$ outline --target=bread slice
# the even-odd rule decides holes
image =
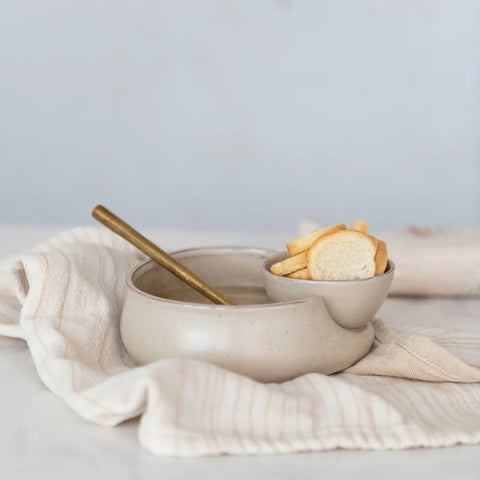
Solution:
[[[356,220],[352,226],[351,225],[350,230],[352,230],[368,234],[368,222],[367,222],[363,220]]]
[[[311,277],[308,268],[303,268],[303,269],[296,271],[290,274],[286,275],[286,277],[291,278],[298,279],[311,280]]]
[[[380,275],[384,273],[387,265],[388,255],[386,243],[383,241],[379,240],[375,257],[375,264],[376,266],[375,275]]]
[[[375,258],[377,247],[377,243],[375,239],[364,233],[350,230],[344,230],[320,237],[308,250],[307,259],[308,268],[310,275],[313,280],[327,280],[331,281],[348,280],[353,280],[374,277],[376,269]]]
[[[280,262],[273,264],[270,269],[272,273],[282,276],[287,275],[307,267],[307,252],[304,252],[288,258]]]
[[[286,245],[287,250],[290,255],[295,255],[299,253],[303,252],[309,249],[312,244],[319,238],[324,235],[338,231],[347,229],[344,224],[339,224],[327,227],[321,227],[314,230],[311,233],[296,239]]]

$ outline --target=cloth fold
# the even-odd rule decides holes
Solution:
[[[382,320],[374,319],[375,343],[369,354],[345,372],[329,376],[312,373],[281,384],[262,384],[212,365],[193,360],[166,359],[144,366],[136,366],[124,351],[118,327],[124,297],[126,273],[144,257],[120,238],[102,228],[77,228],[63,233],[31,251],[4,261],[0,266],[0,335],[22,338],[27,342],[38,373],[44,384],[82,417],[99,425],[112,426],[140,415],[139,440],[145,448],[156,454],[182,456],[228,454],[266,454],[344,448],[385,450],[422,446],[429,447],[480,443],[480,336],[429,329],[391,330]]]

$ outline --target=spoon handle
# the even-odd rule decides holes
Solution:
[[[93,217],[112,231],[120,236],[133,245],[149,257],[210,300],[215,304],[228,305],[233,305],[233,303],[199,278],[193,273],[173,259],[170,255],[149,240],[132,227],[102,205],[97,205],[92,212]]]

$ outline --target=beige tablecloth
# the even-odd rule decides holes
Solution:
[[[85,419],[101,425],[113,426],[129,418],[140,416],[139,440],[146,449],[157,454],[181,456],[216,454],[269,454],[338,448],[393,449],[421,446],[429,447],[478,443],[480,439],[480,336],[428,329],[392,330],[379,319],[374,322],[376,341],[370,353],[346,372],[329,376],[312,373],[282,384],[262,384],[211,365],[191,360],[167,359],[142,367],[135,366],[124,352],[119,334],[118,323],[123,301],[125,273],[142,257],[120,239],[104,229],[78,228],[63,233],[29,253],[5,260],[0,266],[0,334],[26,339],[39,375],[45,385]]]

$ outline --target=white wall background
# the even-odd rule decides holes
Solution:
[[[406,224],[480,224],[480,1],[468,0],[328,0],[159,0],[155,1],[79,0],[0,0],[0,223],[86,224],[93,206],[102,202],[134,224],[203,229],[290,229],[301,216],[325,223],[367,218],[376,229]]]

